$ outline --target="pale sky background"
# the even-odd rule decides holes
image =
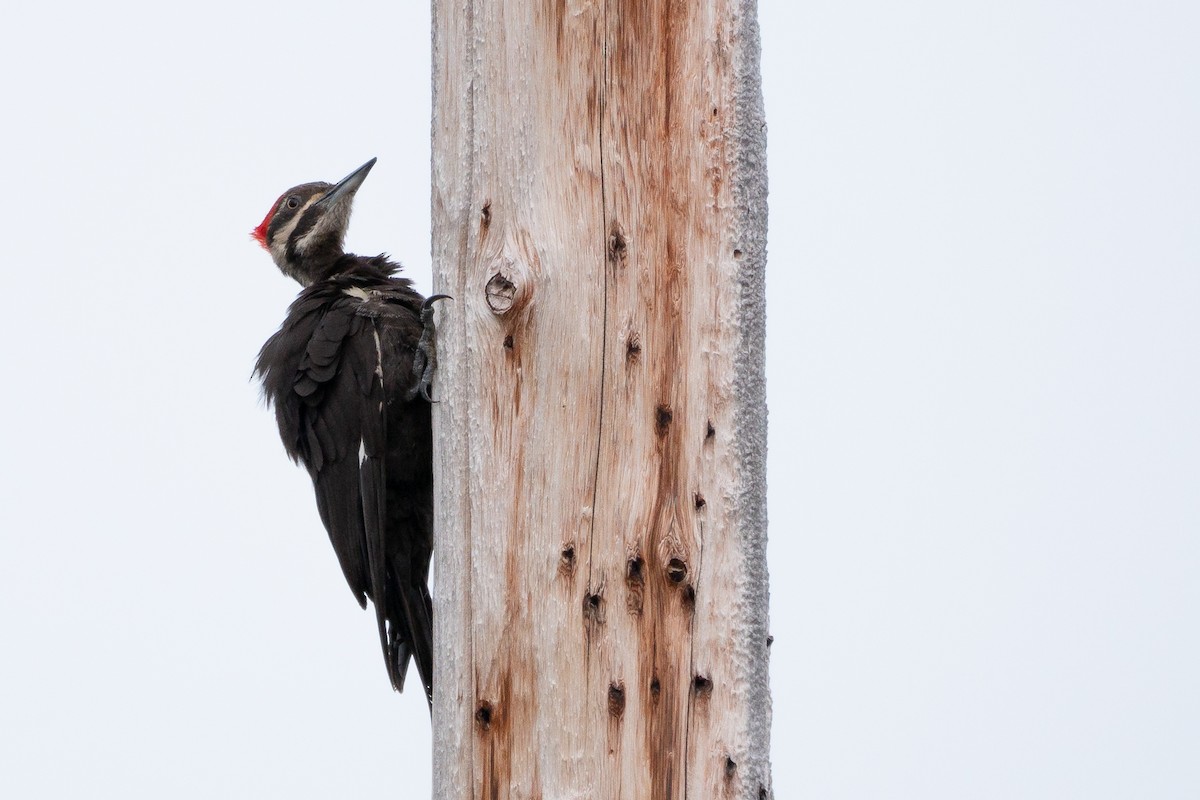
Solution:
[[[1187,2],[801,2],[761,2],[771,193],[768,356],[775,792],[785,798],[1200,798],[1200,9]],[[246,236],[284,187],[312,179],[336,180],[373,155],[380,161],[359,195],[348,246],[398,256],[422,289],[429,290],[429,3],[207,3],[181,7],[118,0],[101,4],[26,4],[8,9],[0,33],[0,209],[5,297],[0,329],[4,419],[0,458],[0,794],[7,798],[239,798],[428,797],[429,725],[420,694],[389,691],[371,618],[352,602],[318,519],[307,476],[288,462],[249,374],[258,349],[297,290]]]

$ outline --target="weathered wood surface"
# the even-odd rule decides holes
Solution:
[[[758,798],[770,795],[764,480],[766,429],[762,350],[766,219],[764,141],[754,3],[735,0],[434,0],[433,198],[435,289],[457,298],[440,310],[437,439],[435,794],[436,798]]]

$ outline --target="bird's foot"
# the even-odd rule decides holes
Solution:
[[[430,393],[433,375],[437,365],[436,348],[436,331],[434,320],[433,304],[440,300],[453,298],[449,295],[439,294],[428,297],[423,303],[420,316],[423,327],[421,335],[414,354],[413,373],[417,378],[417,382],[408,394],[409,401],[419,395],[428,402],[435,402]]]

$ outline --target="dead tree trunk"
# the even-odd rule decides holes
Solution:
[[[435,794],[436,798],[756,798],[770,796],[765,482],[764,301],[766,183],[755,0],[434,0],[433,250],[436,289],[457,299],[440,307],[437,440]]]

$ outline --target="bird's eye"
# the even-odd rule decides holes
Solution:
[[[294,195],[287,198],[287,207],[290,209],[294,209],[298,207],[300,203],[300,199]]]

